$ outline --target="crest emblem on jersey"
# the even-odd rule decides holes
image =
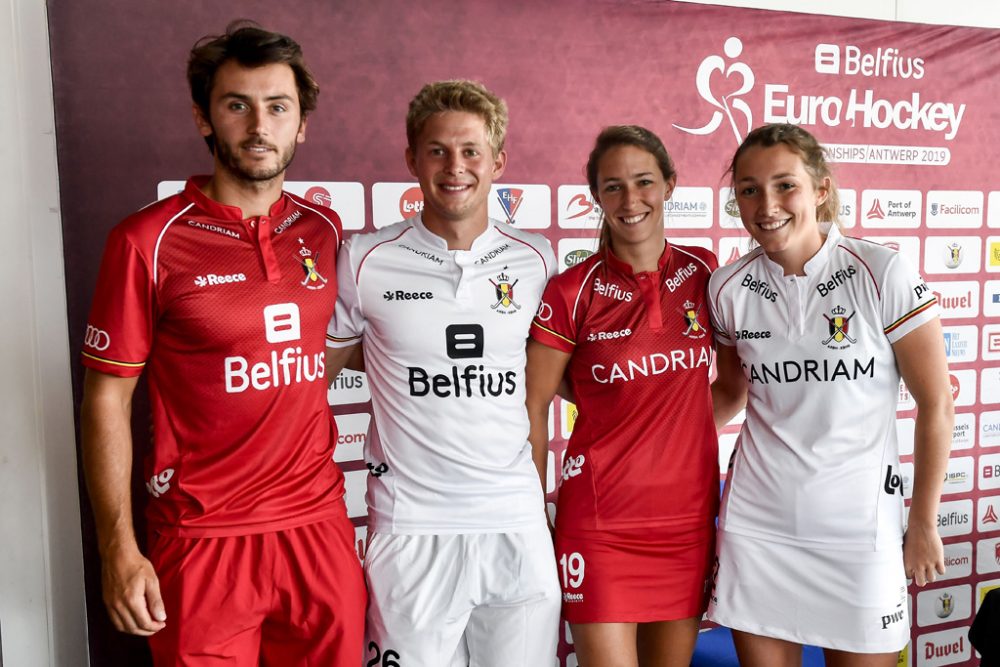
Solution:
[[[516,188],[503,188],[497,190],[497,197],[507,219],[508,224],[515,225],[515,216],[523,200],[523,190]]]
[[[696,307],[694,303],[689,300],[684,302],[682,311],[684,319],[687,325],[683,335],[690,338],[697,339],[704,337],[706,333],[705,327],[699,322],[698,318],[701,307]]]
[[[849,332],[850,328],[850,321],[857,311],[845,316],[846,310],[843,306],[839,305],[832,309],[830,315],[823,314],[828,323],[828,330],[829,336],[821,343],[831,349],[843,349],[856,342],[856,338],[852,338]]]
[[[319,253],[314,253],[305,246],[302,238],[297,239],[302,246],[298,251],[299,259],[305,273],[305,277],[300,284],[308,289],[314,290],[323,289],[327,283],[327,279],[320,274],[316,267],[316,262],[318,261]]]
[[[520,310],[521,306],[514,300],[514,288],[518,281],[517,279],[512,282],[510,278],[504,271],[497,275],[496,280],[489,280],[495,289],[496,301],[490,308],[496,311],[503,313],[513,312]]]

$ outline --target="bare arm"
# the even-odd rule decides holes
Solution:
[[[532,457],[539,475],[543,493],[546,487],[548,451],[548,419],[549,407],[562,381],[571,355],[547,346],[534,340],[529,340],[527,346],[526,391],[526,404],[530,425],[529,438],[532,448]]]
[[[717,344],[716,361],[717,376],[711,387],[714,420],[717,430],[721,430],[741,410],[745,407],[747,400],[747,385],[735,347]]]
[[[903,548],[905,572],[920,586],[935,580],[937,574],[944,574],[943,547],[937,528],[937,515],[944,477],[947,470],[954,420],[954,410],[940,321],[936,319],[922,325],[896,342],[893,348],[900,373],[918,408],[914,437],[914,478],[909,517]]]
[[[101,556],[103,597],[113,623],[118,630],[142,636],[150,635],[165,627],[166,615],[160,593],[158,579],[151,563],[140,553],[135,537],[131,507],[130,480],[132,463],[131,400],[138,378],[122,378],[88,369],[86,374],[81,415],[84,471],[95,517],[99,551]]]
[[[363,349],[359,339],[359,342],[348,347],[326,347],[325,354],[325,377],[328,388],[344,368],[357,371],[364,371],[364,364]]]

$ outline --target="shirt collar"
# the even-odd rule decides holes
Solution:
[[[208,175],[199,175],[190,177],[185,185],[183,193],[186,198],[196,204],[197,207],[214,219],[224,221],[241,222],[245,219],[240,208],[223,204],[205,195],[201,189],[212,177]],[[283,191],[278,200],[271,205],[268,215],[273,218],[283,216],[293,204],[290,198]]]

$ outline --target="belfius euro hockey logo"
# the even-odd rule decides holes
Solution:
[[[514,312],[520,310],[521,306],[514,300],[514,289],[518,280],[511,281],[510,276],[503,271],[497,275],[496,279],[490,279],[490,282],[493,286],[495,290],[496,301],[491,307],[492,310],[505,314]]]
[[[323,289],[326,285],[327,279],[320,274],[316,267],[316,262],[318,261],[319,253],[314,253],[305,247],[303,239],[298,240],[302,247],[298,250],[299,260],[304,270],[305,276],[300,284],[308,289],[313,290]]]

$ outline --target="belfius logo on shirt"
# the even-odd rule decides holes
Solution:
[[[229,356],[224,359],[224,373],[225,389],[227,393],[241,393],[250,389],[261,391],[304,382],[312,382],[325,377],[325,352],[305,354],[300,346],[287,346],[280,350],[272,349],[266,360],[254,361],[239,355]],[[294,303],[271,304],[263,309],[264,331],[266,341],[271,344],[290,343],[301,339],[301,325],[298,305]]]

